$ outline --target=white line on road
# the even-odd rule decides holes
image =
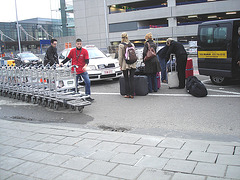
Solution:
[[[236,92],[228,91],[220,90],[210,89],[206,89],[209,91],[217,92],[231,94],[240,95],[240,93]]]
[[[192,97],[192,95],[188,94],[148,94],[148,96],[161,96],[176,97]],[[240,95],[209,95],[206,97],[211,97],[226,98],[240,98]],[[120,93],[100,93],[94,92],[96,93],[92,93],[92,95],[120,95]]]

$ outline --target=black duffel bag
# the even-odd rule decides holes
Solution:
[[[203,97],[207,96],[208,93],[206,88],[204,84],[196,77],[195,76],[191,76],[187,78],[186,86],[187,92],[196,97]]]

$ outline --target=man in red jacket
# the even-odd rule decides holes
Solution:
[[[86,100],[93,101],[94,99],[90,97],[91,93],[90,89],[91,83],[89,77],[89,76],[86,69],[89,62],[89,57],[88,52],[86,49],[82,48],[82,41],[81,39],[77,39],[76,42],[76,48],[72,49],[69,54],[67,58],[63,61],[61,62],[64,64],[70,60],[71,58],[72,60],[72,65],[76,65],[78,66],[76,69],[76,82],[77,84],[80,76],[84,79],[85,85],[85,94],[90,96]]]

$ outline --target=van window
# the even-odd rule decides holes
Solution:
[[[204,44],[206,46],[211,46],[217,47],[221,46],[227,42],[227,29],[229,29],[225,26],[216,27],[210,26],[208,27],[202,27],[200,30],[200,43]]]
[[[226,40],[227,38],[227,27],[217,27],[219,28],[215,28],[214,31],[214,42],[216,43],[220,43]]]
[[[213,43],[213,27],[203,27],[202,29],[201,27],[200,34],[200,40],[202,43],[206,43],[209,44]]]

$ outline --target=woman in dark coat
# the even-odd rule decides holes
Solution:
[[[152,91],[156,92],[158,91],[157,82],[157,78],[156,73],[161,71],[160,64],[158,60],[157,56],[156,56],[151,59],[146,61],[144,61],[145,65],[145,72],[148,78],[148,87],[149,93],[152,93]],[[148,49],[148,43],[150,44],[150,48],[151,46],[155,51],[156,53],[156,44],[153,42],[153,38],[151,33],[147,33],[149,34],[146,34],[145,39],[146,40],[143,51],[143,59],[144,59],[147,53]]]

